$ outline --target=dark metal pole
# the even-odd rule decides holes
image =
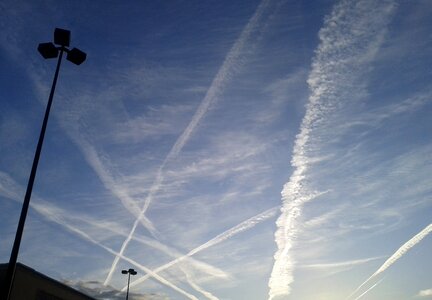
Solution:
[[[31,195],[39,160],[44,138],[48,120],[58,76],[64,49],[64,47],[61,47],[56,69],[50,93],[41,130],[39,139],[36,150],[30,175],[23,204],[15,238],[11,254],[3,287],[2,295],[2,299],[9,300],[11,295],[17,260],[22,236],[26,218],[30,202]]]
[[[130,277],[131,275],[129,271],[128,273],[128,282],[127,289],[126,300],[128,300],[129,288],[130,281]]]

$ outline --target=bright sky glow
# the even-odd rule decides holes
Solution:
[[[80,66],[63,61],[19,256],[20,262],[102,300],[124,299],[126,279],[120,270],[134,267],[138,273],[131,282],[132,299],[356,300],[432,299],[432,71],[432,6],[429,1],[365,0],[317,1],[274,0],[248,1],[1,1],[0,42],[0,167],[0,262],[8,261],[55,66],[55,60],[44,60],[35,49],[40,42],[50,42],[55,27],[72,30],[71,46],[87,52],[87,61]]]

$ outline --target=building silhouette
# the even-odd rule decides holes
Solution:
[[[10,300],[94,300],[96,299],[89,296],[47,276],[21,263],[17,263],[14,282]],[[0,264],[0,282],[3,284],[8,264]]]

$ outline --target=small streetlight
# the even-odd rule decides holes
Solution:
[[[48,120],[58,76],[62,58],[65,51],[67,54],[66,58],[74,64],[79,65],[85,61],[87,54],[76,48],[69,50],[70,38],[71,34],[69,30],[56,28],[54,32],[54,43],[42,43],[38,45],[38,50],[45,59],[54,58],[58,57],[58,61],[49,97],[41,130],[34,158],[26,191],[15,238],[12,250],[2,291],[1,298],[6,300],[10,299],[15,272],[17,259],[24,227],[30,201],[33,186],[42,147]]]
[[[128,274],[128,280],[127,287],[126,300],[128,300],[129,289],[130,279],[130,275],[135,275],[138,273],[133,269],[129,269],[127,270],[122,270],[121,273],[124,274]]]

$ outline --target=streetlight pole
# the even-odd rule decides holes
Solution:
[[[130,269],[128,270],[121,270],[122,274],[128,274],[128,282],[127,287],[126,300],[128,300],[129,289],[130,281],[130,276],[132,275],[136,275],[137,273],[134,269]]]
[[[60,46],[56,46],[52,43],[45,43],[39,44],[38,49],[41,54],[44,58],[54,58],[58,56],[57,66],[52,84],[50,93],[40,134],[33,162],[21,212],[14,242],[3,286],[2,295],[2,299],[9,300],[11,295],[15,272],[18,254],[23,233],[26,218],[29,206],[36,173],[44,139],[49,115],[51,108],[57,81],[61,63],[64,52],[67,52],[67,59],[77,65],[81,64],[86,58],[86,54],[78,49],[74,48],[71,50],[68,49],[70,38],[70,31],[62,29],[56,28],[54,34],[54,43]]]

